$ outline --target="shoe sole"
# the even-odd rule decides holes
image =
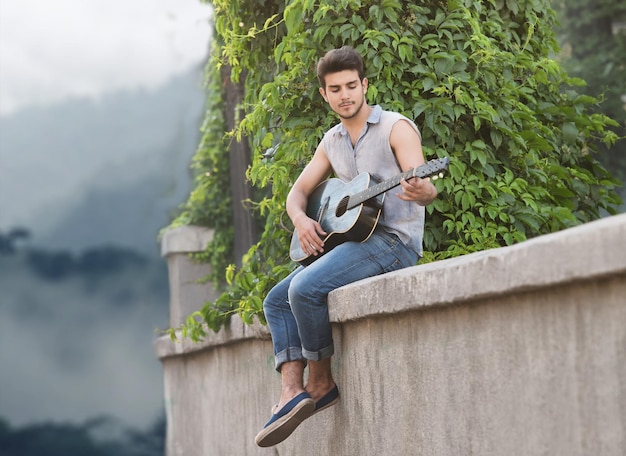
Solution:
[[[289,413],[277,420],[259,433],[256,437],[255,442],[260,447],[267,447],[275,445],[281,442],[291,435],[296,428],[306,419],[311,416],[315,408],[315,402],[311,399],[304,399],[293,408]]]

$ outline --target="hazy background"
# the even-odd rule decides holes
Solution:
[[[108,431],[116,427],[149,428],[163,412],[161,369],[152,349],[155,328],[167,325],[167,271],[158,251],[157,235],[178,205],[185,201],[190,187],[189,163],[198,143],[204,104],[202,81],[210,34],[211,8],[197,0],[0,0],[0,420],[11,430],[48,422],[82,424],[104,415],[116,422],[107,424]]]

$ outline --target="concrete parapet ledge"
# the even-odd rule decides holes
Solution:
[[[476,300],[554,286],[561,284],[626,273],[626,214],[621,214],[529,240],[512,246],[488,250],[450,259],[412,267],[353,283],[332,292],[329,297],[329,313],[332,324],[417,310],[429,307],[465,303]],[[156,354],[160,358],[182,355],[253,338],[269,339],[268,328],[260,324],[246,325],[235,315],[227,327],[216,333],[208,330],[208,336],[198,344],[188,340],[172,341],[166,335],[155,341]],[[197,246],[199,250],[207,233],[193,228],[188,234],[185,226],[165,235],[163,250],[186,249]]]
[[[207,328],[207,337],[203,340],[197,343],[190,340],[181,338],[177,341],[173,341],[167,336],[162,336],[155,341],[155,348],[157,356],[161,359],[169,357],[187,354],[233,343],[250,339],[269,339],[270,335],[267,327],[257,322],[251,325],[244,324],[239,317],[234,316],[230,321],[227,327],[223,328],[216,333]]]
[[[456,304],[479,299],[535,289],[626,272],[626,213],[535,238],[512,246],[478,252],[464,256],[417,266],[353,283],[332,292],[329,299],[329,313],[332,322],[344,322],[378,315],[398,313],[436,305]]]

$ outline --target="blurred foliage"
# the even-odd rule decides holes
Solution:
[[[216,331],[236,312],[247,323],[263,318],[262,300],[268,290],[294,267],[287,256],[292,227],[283,207],[287,193],[303,166],[308,162],[324,132],[338,121],[319,96],[315,72],[316,60],[329,49],[350,44],[364,55],[369,82],[368,101],[405,114],[421,127],[426,158],[449,156],[452,160],[447,178],[435,181],[441,196],[429,207],[424,241],[426,262],[520,242],[537,235],[553,232],[598,218],[603,210],[612,214],[620,201],[615,191],[617,183],[593,156],[599,144],[609,146],[616,142],[615,121],[594,110],[599,100],[576,91],[584,81],[570,77],[553,57],[559,51],[555,35],[556,15],[548,0],[498,0],[482,1],[458,0],[414,2],[401,0],[293,0],[288,2],[252,0],[214,0],[216,43],[207,71],[213,85],[218,69],[227,64],[234,80],[245,74],[245,113],[236,129],[223,136],[219,108],[221,92],[212,95],[204,128],[207,135],[194,163],[199,165],[195,191],[178,223],[206,224],[215,228],[220,239],[210,247],[219,249],[211,255],[228,253],[227,209],[222,205],[228,189],[212,167],[227,166],[224,142],[233,136],[249,139],[254,158],[247,174],[252,184],[265,193],[252,205],[265,224],[259,242],[250,249],[239,269],[231,265],[215,271],[224,274],[228,285],[220,297],[188,317],[186,324],[170,330],[170,335],[202,339],[207,327]],[[206,211],[215,219],[199,216]]]
[[[596,0],[592,2],[588,0],[553,0],[561,25],[558,31],[558,39],[562,49],[559,58],[570,75],[583,79],[587,84],[578,89],[581,93],[595,97],[599,102],[591,107],[591,111],[604,114],[617,121],[619,125],[609,127],[622,138],[626,138],[626,1]],[[607,148],[602,144],[598,144],[599,151],[598,158],[611,172],[616,178],[626,181],[626,141],[621,140],[613,147]],[[626,194],[626,190],[622,189],[622,194]]]

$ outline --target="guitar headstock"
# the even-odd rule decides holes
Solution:
[[[433,159],[426,162],[422,165],[414,169],[413,175],[421,178],[430,177],[434,180],[439,178],[443,178],[443,171],[447,170],[450,161],[449,157],[442,157],[444,158]]]

